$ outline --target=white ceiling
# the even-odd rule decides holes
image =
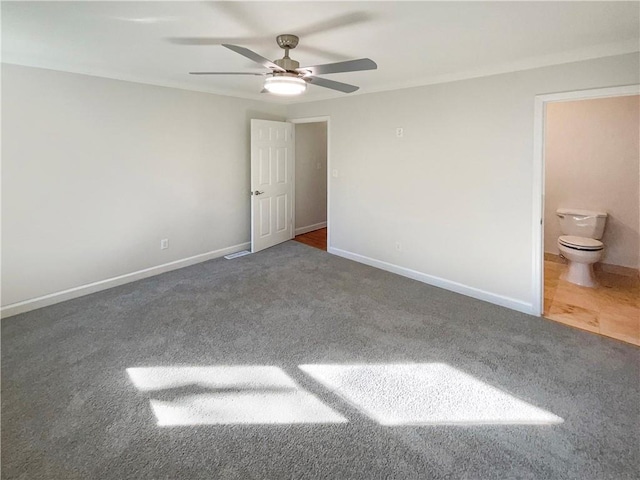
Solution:
[[[189,70],[264,71],[260,66],[217,44],[230,43],[247,47],[270,59],[281,58],[282,52],[274,40],[278,33],[292,33],[300,36],[300,46],[290,54],[304,66],[367,57],[377,62],[379,70],[326,75],[331,79],[361,86],[353,95],[472,77],[638,51],[640,34],[640,2],[229,2],[91,2],[29,2],[2,2],[2,61],[6,62],[249,98],[286,102],[290,100],[259,93],[262,88],[262,77],[224,76],[199,77],[188,75]],[[338,97],[346,94],[311,85],[307,92],[293,101],[307,101]],[[176,38],[203,37],[208,45],[188,45]]]

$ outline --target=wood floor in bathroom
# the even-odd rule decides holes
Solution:
[[[640,346],[640,279],[637,274],[618,274],[601,271],[595,271],[599,286],[595,288],[582,287],[562,280],[562,274],[567,267],[564,261],[559,256],[555,259],[544,259],[544,317],[578,328],[617,339]]]

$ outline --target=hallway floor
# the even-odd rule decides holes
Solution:
[[[318,249],[326,251],[327,249],[327,228],[323,228],[296,236],[294,240]]]
[[[595,288],[582,287],[560,279],[567,265],[556,261],[544,260],[544,317],[585,330],[617,339],[640,346],[640,278],[599,271],[595,272],[600,285]]]

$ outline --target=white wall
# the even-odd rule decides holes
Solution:
[[[555,213],[558,208],[569,208],[603,210],[609,214],[603,240],[605,244],[603,263],[638,268],[640,197],[640,178],[638,174],[640,159],[640,96],[619,97],[552,103],[547,105],[546,115],[545,171],[545,252],[558,254],[557,239],[561,234],[558,220]]]
[[[249,241],[249,119],[284,119],[284,108],[272,104],[5,64],[2,68],[2,305],[7,305]],[[170,249],[159,250],[161,238],[169,238]]]
[[[6,65],[2,69],[2,305],[6,305],[245,242],[249,240],[249,118],[273,119],[330,116],[332,165],[340,174],[331,180],[332,251],[395,269],[420,279],[523,310],[530,308],[532,297],[532,171],[533,101],[536,94],[639,83],[638,55],[632,54],[450,83],[280,107],[271,104],[64,73]],[[159,239],[170,238],[171,248],[159,250]],[[395,137],[395,127],[404,127],[404,138]]]
[[[316,123],[306,123],[296,124],[295,129],[296,146],[295,155],[295,225],[297,233],[306,227],[326,223],[327,219],[327,125],[325,121]]]
[[[330,181],[331,252],[359,255],[358,259],[384,266],[427,281],[526,311],[531,309],[533,292],[532,277],[532,212],[534,96],[538,94],[639,83],[638,55],[632,54],[430,86],[350,97],[328,101],[291,105],[288,110],[289,119],[330,115],[331,169],[339,170],[339,177]],[[396,127],[404,127],[404,138],[395,137]],[[402,251],[395,250],[396,242],[400,242]]]

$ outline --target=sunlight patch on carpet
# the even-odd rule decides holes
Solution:
[[[381,425],[422,425],[445,424],[528,424],[541,425],[562,423],[563,419],[549,412],[530,404],[446,364],[438,363],[422,364],[332,365],[300,365],[299,368],[320,383],[334,392]]]
[[[326,405],[313,395],[298,386],[294,380],[278,367],[270,366],[228,366],[182,367],[148,367],[127,369],[128,376],[137,389],[149,395],[151,406],[159,426],[235,424],[291,424],[314,423],[346,423],[347,419]]]

